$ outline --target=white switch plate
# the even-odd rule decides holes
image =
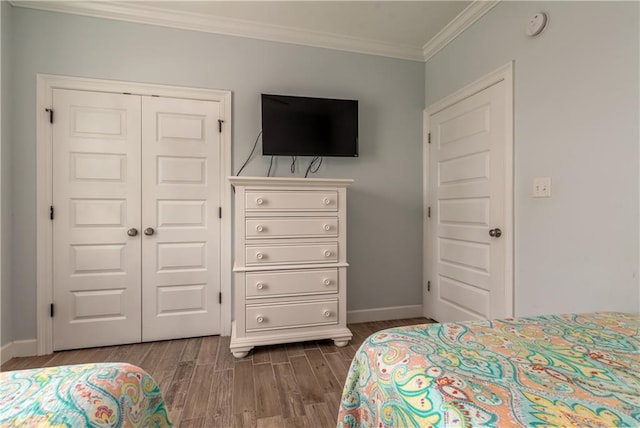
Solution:
[[[537,177],[533,179],[533,192],[532,196],[535,198],[547,198],[551,197],[551,177]]]

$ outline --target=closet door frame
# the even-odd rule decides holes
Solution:
[[[63,89],[112,93],[129,93],[138,95],[213,101],[220,103],[221,137],[221,146],[219,176],[220,205],[222,210],[220,252],[220,290],[222,294],[220,332],[221,336],[229,336],[231,332],[231,217],[232,195],[231,187],[226,178],[232,175],[231,152],[231,91],[138,83],[42,74],[37,74],[36,130],[37,223],[37,355],[45,355],[53,352],[53,321],[50,313],[53,296],[53,223],[50,218],[50,208],[53,203],[52,181],[53,175],[52,140],[52,130],[49,110],[52,106],[53,89]]]

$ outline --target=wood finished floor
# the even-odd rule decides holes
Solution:
[[[229,337],[215,336],[58,352],[45,356],[14,358],[2,366],[2,371],[93,362],[126,362],[139,366],[151,374],[159,384],[168,407],[170,417],[176,427],[310,427],[335,427],[342,390],[349,366],[356,350],[367,336],[382,329],[430,322],[424,318],[353,324],[349,325],[354,337],[348,346],[337,349],[331,340],[260,347],[254,348],[248,356],[242,359],[235,359],[229,351]]]

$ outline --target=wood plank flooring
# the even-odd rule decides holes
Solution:
[[[131,363],[145,369],[158,382],[168,407],[169,415],[176,427],[255,427],[259,428],[278,427],[335,427],[343,385],[352,359],[357,349],[366,337],[375,332],[387,328],[431,322],[423,317],[410,319],[353,324],[349,325],[354,337],[347,347],[338,348],[329,340],[260,347],[254,348],[248,356],[242,359],[235,359],[229,351],[229,337],[212,336],[178,340],[57,352],[51,355],[11,359],[1,367],[2,371],[81,363],[118,361]]]

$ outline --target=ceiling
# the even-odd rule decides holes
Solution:
[[[46,1],[12,0],[14,6],[26,7],[180,28],[314,46],[414,60],[425,61],[495,5],[496,1],[194,1],[187,0],[173,1]]]

